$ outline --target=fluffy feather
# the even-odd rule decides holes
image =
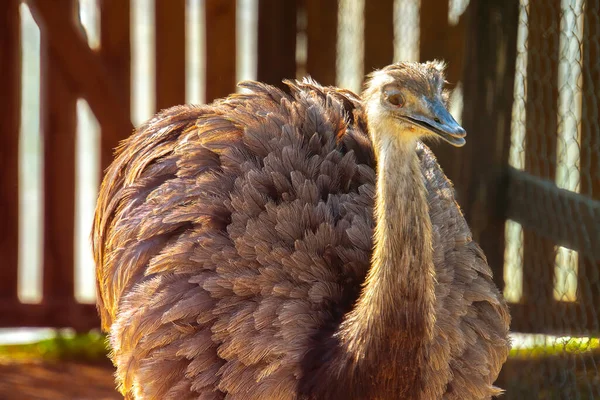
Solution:
[[[356,302],[370,267],[373,244],[376,163],[361,100],[351,92],[322,87],[312,81],[287,82],[291,94],[255,81],[241,84],[250,93],[236,94],[207,106],[180,106],[164,110],[142,126],[121,145],[100,189],[93,232],[93,245],[98,277],[98,305],[104,330],[108,330],[121,393],[135,399],[284,399],[319,398],[320,387],[332,387],[331,393],[344,393],[348,388],[315,375],[321,364],[330,362],[326,352],[317,355],[314,351],[336,345],[332,337]],[[448,181],[428,148],[419,142],[417,149],[426,190],[432,229],[436,282],[435,322],[424,379],[423,398],[483,399],[499,392],[492,385],[508,353],[508,310],[491,278],[491,272],[479,247],[474,243]]]

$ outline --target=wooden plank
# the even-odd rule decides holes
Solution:
[[[306,0],[305,4],[307,16],[307,74],[323,85],[335,85],[336,81],[337,32],[338,6],[337,0]]]
[[[448,20],[449,0],[421,0],[420,13],[420,39],[419,52],[421,61],[427,61],[435,59],[444,59],[448,65],[446,73],[451,88],[463,77],[463,60],[465,56],[465,43],[466,15],[473,15],[473,24],[479,25],[479,21],[474,18],[481,18],[493,23],[488,15],[490,9],[497,9],[502,6],[486,1],[471,1],[468,7],[476,10],[469,12],[468,8],[466,13],[461,16],[457,25],[450,27]],[[497,18],[503,19],[506,17],[498,13]],[[512,2],[508,2],[508,6],[512,7]]]
[[[258,44],[257,77],[259,81],[265,82],[283,88],[282,79],[296,79],[296,20],[297,0],[259,0],[258,7]]]
[[[205,0],[205,5],[206,69],[206,93],[205,98],[207,103],[212,102],[214,99],[224,97],[235,91],[236,77],[236,0]]]
[[[581,183],[580,192],[585,195],[600,200],[600,63],[599,59],[600,35],[600,0],[587,0],[585,4],[583,41],[582,45],[583,57],[582,69],[583,83],[581,87],[582,91],[582,109],[580,159],[581,171]]]
[[[0,270],[0,302],[17,300],[18,261],[19,213],[19,162],[18,157],[19,153],[21,60],[19,1],[15,0],[5,0],[0,5],[0,71],[0,85],[3,89],[0,98],[0,148],[0,210],[0,221],[2,221],[2,232],[0,236],[0,253],[2,257],[2,266]],[[2,316],[0,320],[4,320],[8,317]]]
[[[470,225],[474,238],[481,246],[494,273],[494,279],[499,287],[504,288],[503,274],[505,243],[504,237],[505,225],[504,207],[506,206],[504,184],[510,146],[511,126],[519,4],[519,0],[472,1],[467,13],[469,23],[466,47],[466,68],[463,82],[464,94],[463,126],[468,133],[467,142],[463,148],[457,149],[445,144],[436,147],[436,153],[441,160],[445,172],[455,171],[453,176],[458,200]]]
[[[420,13],[420,23],[419,27],[420,33],[419,52],[421,61],[426,61],[436,59],[444,59],[445,55],[444,44],[448,30],[448,16],[449,4],[448,0],[421,0]],[[483,6],[482,10],[486,10]]]
[[[482,79],[484,72],[475,72],[479,69],[470,58],[468,65],[463,59],[481,53],[477,62],[487,63],[493,70],[502,70],[513,69],[514,62],[508,67],[502,58],[508,52],[515,52],[514,49],[498,48],[494,40],[506,40],[498,34],[505,34],[510,30],[512,35],[508,39],[515,37],[512,31],[516,32],[517,25],[500,27],[496,21],[505,21],[509,18],[514,19],[511,9],[515,7],[513,0],[506,3],[472,1],[455,26],[450,26],[448,22],[449,1],[445,0],[421,0],[420,15],[420,32],[419,53],[421,62],[437,59],[446,61],[447,65],[445,73],[447,82],[446,88],[452,90],[460,80],[474,78],[473,73],[479,74],[478,85],[515,79],[504,74],[497,77],[489,74]],[[454,183],[457,190],[458,201],[461,205],[468,199],[464,195],[471,192],[466,183],[462,181],[469,172],[463,164],[457,161],[463,158],[466,149],[458,149],[443,143],[433,143],[432,147],[445,173]],[[499,65],[489,64],[485,58],[488,53],[497,61],[502,60]],[[469,104],[470,109],[479,110],[482,97],[478,97],[478,101]],[[485,48],[471,48],[486,39],[485,46],[492,46],[487,52]],[[495,27],[494,32],[488,31],[482,21]],[[471,134],[467,140],[467,147],[474,139]],[[504,93],[503,88],[496,88],[497,93]],[[477,87],[464,90],[477,91]],[[470,34],[466,35],[467,24]],[[464,45],[467,39],[471,45]],[[506,89],[512,93],[512,86]],[[464,104],[463,113],[468,106]],[[469,69],[468,73],[464,71],[465,67]],[[496,51],[501,54],[491,55]],[[482,131],[488,131],[488,126]],[[484,35],[480,37],[472,35]],[[497,15],[492,13],[498,11]]]
[[[447,53],[445,49],[445,44],[449,29],[448,20],[448,16],[449,4],[448,0],[421,0],[420,13],[420,23],[419,28],[420,32],[419,51],[420,60],[423,62],[435,59],[446,59]],[[480,5],[476,5],[484,10],[486,9]]]
[[[447,62],[446,77],[449,83],[449,87],[454,88],[456,84],[464,78],[466,63],[466,41],[467,37],[466,33],[468,16],[475,16],[475,13],[469,13],[468,7],[466,12],[460,17],[456,25],[448,27],[445,44],[445,61]],[[518,24],[510,27],[505,27],[506,30],[515,31],[515,36],[517,30]],[[472,2],[470,7],[477,8],[477,2]],[[510,9],[514,3],[510,0],[507,5]],[[503,15],[496,18],[505,20],[507,16]],[[490,18],[489,23],[496,24]],[[496,5],[489,4],[488,6],[492,7]]]
[[[549,0],[545,2],[531,2],[529,6],[527,70],[527,91],[525,135],[526,146],[525,161],[525,170],[535,176],[554,181],[557,162],[557,148],[558,78],[559,42],[561,10],[560,0]],[[524,233],[523,244],[524,248],[523,263],[523,302],[536,305],[541,309],[552,307],[554,286],[554,270],[556,254],[553,241],[545,238],[532,231]],[[547,216],[558,211],[546,208],[542,210]],[[545,319],[544,323],[551,323]],[[537,316],[536,321],[541,322]],[[532,319],[531,314],[528,319]]]
[[[509,167],[508,174],[508,185],[506,193],[506,198],[508,205],[506,212],[507,217],[519,223],[526,228],[558,245],[572,249],[594,260],[600,261],[600,247],[597,242],[600,237],[600,201],[594,200],[577,193],[559,188],[551,181],[535,177],[524,172]],[[554,210],[549,214],[547,210]],[[582,276],[584,280],[589,279]]]
[[[67,78],[54,48],[49,46],[46,36],[46,31],[42,26],[41,89],[42,125],[44,156],[44,213],[43,236],[43,303],[50,304],[57,302],[74,301],[74,260],[75,166],[76,110],[77,95]],[[67,1],[56,2],[55,7],[65,14],[70,13],[74,4]]]
[[[582,49],[583,53],[582,74],[583,78],[582,89],[582,108],[580,158],[580,193],[593,199],[600,200],[600,58],[600,0],[588,0],[585,4],[584,25]],[[600,259],[591,257],[587,252],[579,252],[578,281],[578,300],[593,305],[600,304]],[[596,243],[596,248],[600,247],[600,235],[588,238]],[[600,307],[596,307],[596,319],[600,320]]]
[[[88,331],[91,329],[99,328],[100,324],[96,306],[92,304],[80,304],[72,302],[48,304],[28,304],[5,302],[0,303],[0,328],[23,327],[39,327],[72,328],[78,331]]]
[[[109,75],[117,87],[121,88],[122,112],[128,116],[131,116],[131,97],[130,93],[131,65],[130,26],[130,1],[99,1],[101,21],[100,55]],[[125,129],[114,132],[108,132],[107,126],[101,133],[105,138],[102,142],[101,155],[101,171],[105,171],[113,158],[113,152],[118,143],[129,135],[131,131]]]
[[[379,1],[366,1],[364,11],[364,73],[366,74],[390,64],[393,62],[394,50],[393,44],[394,34],[393,18],[394,12],[394,0],[381,0]]]
[[[185,0],[155,0],[155,20],[156,34],[155,38],[156,86],[156,106],[158,110],[185,103],[185,49],[186,45],[185,36]]]
[[[56,61],[59,62],[66,75],[80,96],[86,99],[104,131],[101,140],[103,149],[110,148],[110,144],[117,142],[124,132],[130,133],[133,128],[124,98],[124,92],[129,92],[129,87],[121,87],[117,86],[106,69],[99,55],[92,51],[74,26],[71,14],[64,14],[55,5],[61,3],[42,0],[26,0],[37,23],[43,28],[46,41],[56,54]]]

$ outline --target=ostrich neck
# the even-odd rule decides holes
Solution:
[[[425,186],[416,149],[416,140],[408,139],[404,141],[392,138],[377,144],[377,190],[375,208],[375,217],[376,223],[374,235],[375,243],[371,268],[360,304],[365,313],[370,313],[376,309],[383,315],[389,316],[391,320],[379,319],[379,323],[400,327],[406,334],[408,339],[418,339],[430,337],[433,322],[432,317],[432,308],[434,300],[434,274],[431,224]]]
[[[371,267],[361,294],[343,329],[347,354],[353,359],[356,368],[373,376],[375,391],[382,395],[393,392],[402,394],[401,398],[417,398],[422,384],[420,380],[425,361],[425,344],[431,341],[434,322],[434,274],[431,225],[425,187],[416,150],[416,139],[384,138],[374,141],[378,163],[377,188],[375,211],[376,224],[374,236],[375,244]]]

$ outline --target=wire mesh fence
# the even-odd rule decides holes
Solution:
[[[523,225],[510,220],[506,223],[505,282],[505,296],[513,305],[514,347],[501,379],[509,399],[600,399],[600,260],[598,256],[600,219],[600,131],[598,123],[600,108],[600,0],[549,0],[545,1],[521,0],[517,41],[517,57],[509,166],[526,174],[519,174],[520,197],[509,197],[509,210],[525,210],[517,214],[529,214]]]

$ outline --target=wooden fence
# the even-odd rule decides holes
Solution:
[[[522,171],[509,167],[509,157],[520,4],[518,0],[472,0],[456,25],[448,23],[449,0],[420,0],[419,51],[421,60],[440,58],[449,62],[448,81],[462,83],[464,94],[463,124],[470,135],[466,146],[458,151],[447,146],[434,149],[443,167],[455,184],[460,204],[495,273],[498,284],[503,287],[506,219],[512,219],[524,227],[523,293],[519,302],[511,305],[514,331],[529,333],[600,335],[600,306],[599,253],[600,243],[599,108],[599,0],[585,0],[583,37],[581,142],[580,169],[583,177],[579,194],[556,187],[553,172],[539,174],[556,165],[557,149],[558,72],[561,2],[528,2],[528,42],[527,77],[546,77],[527,80],[525,141],[531,145],[540,141],[547,157],[543,165],[533,156],[534,144],[525,153],[525,166]],[[3,0],[0,5],[0,86],[4,89],[0,101],[0,218],[3,228],[0,237],[0,326],[67,326],[84,330],[99,325],[94,305],[77,303],[74,296],[75,108],[77,98],[86,98],[101,127],[101,171],[110,163],[114,146],[131,133],[131,8],[130,1],[100,0],[100,49],[92,50],[81,33],[74,0],[26,0],[41,31],[42,62],[41,123],[44,141],[43,272],[43,301],[39,304],[22,304],[18,297],[18,161],[21,79],[19,0]],[[282,79],[296,77],[299,71],[308,73],[323,84],[336,84],[338,0],[258,0],[257,55],[257,80],[280,85]],[[155,0],[155,93],[157,110],[185,102],[186,78],[186,0]],[[236,0],[204,0],[206,46],[205,98],[208,102],[236,90]],[[364,5],[364,68],[366,72],[393,62],[394,0],[365,1]],[[576,302],[557,301],[553,297],[555,244],[579,251],[580,259],[577,278],[580,287],[595,285],[590,291],[579,291]],[[298,60],[296,48],[299,33],[306,37],[306,61]],[[550,63],[540,62],[540,53],[547,57]]]
[[[0,86],[4,89],[0,101],[0,193],[0,220],[3,226],[0,242],[1,265],[0,274],[0,326],[35,326],[72,327],[81,330],[99,326],[94,305],[77,303],[74,294],[75,158],[76,102],[79,97],[86,99],[101,128],[101,171],[110,164],[115,146],[133,130],[130,108],[131,66],[131,5],[129,1],[113,0],[99,1],[100,21],[100,48],[91,49],[82,33],[75,0],[25,0],[41,31],[41,129],[43,136],[43,297],[40,304],[22,304],[18,297],[19,167],[18,150],[19,142],[21,75],[19,0],[3,0],[0,5],[1,18],[0,23]],[[258,0],[257,79],[279,85],[282,79],[296,77],[298,71],[305,71],[323,84],[335,84],[338,7],[338,0]],[[155,0],[155,94],[157,110],[185,102],[186,0]],[[235,90],[236,68],[236,0],[204,0],[206,46],[205,101],[227,95]],[[462,47],[465,22],[463,17],[455,27],[448,24],[448,0],[422,0],[421,5],[421,31],[420,51],[423,59],[444,58],[450,62],[450,81],[458,82],[462,68]],[[393,62],[394,0],[382,0],[376,2],[366,1],[364,12],[364,70],[369,71]],[[301,28],[307,40],[306,64],[300,65],[296,59],[297,36]],[[305,27],[300,28],[297,23],[299,12],[306,17]]]

